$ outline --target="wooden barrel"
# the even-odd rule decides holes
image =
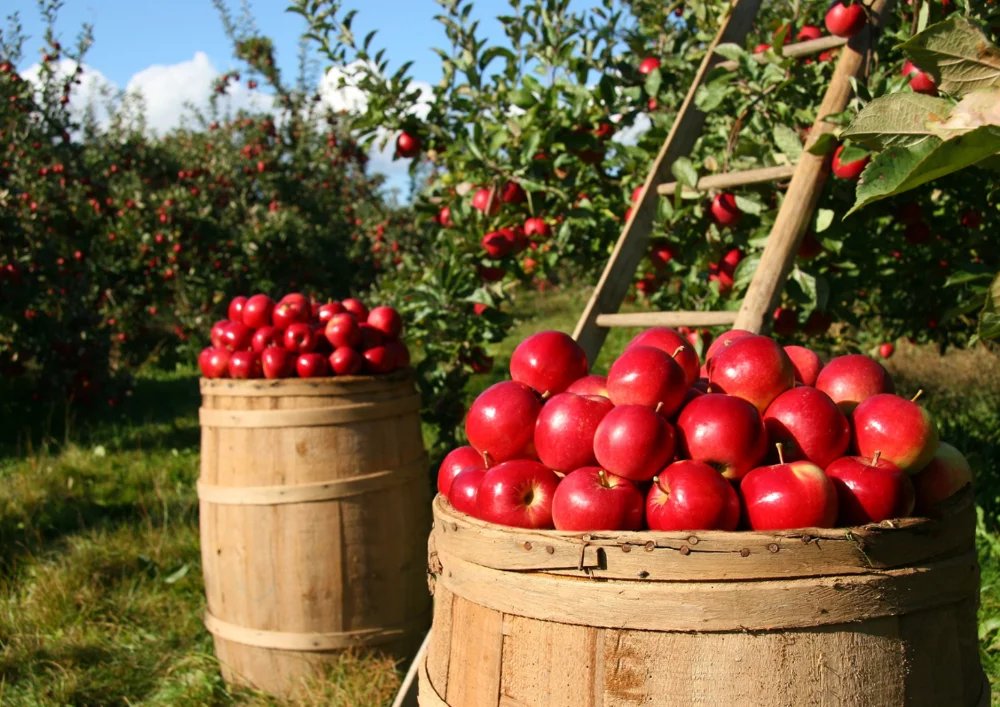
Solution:
[[[979,662],[976,615],[979,579],[974,543],[975,514],[970,492],[943,520],[909,519],[855,528],[775,532],[688,532],[574,533],[512,529],[476,520],[456,511],[440,496],[435,500],[429,559],[434,589],[434,619],[418,690],[422,707],[684,705],[936,705],[989,705],[990,691]]]
[[[419,399],[410,376],[402,373],[383,377],[264,380],[202,380],[200,507],[201,548],[207,601],[205,625],[212,634],[224,677],[230,683],[251,686],[279,696],[292,696],[304,679],[319,674],[344,648],[373,648],[403,658],[415,651],[431,619],[426,573],[426,539],[430,524],[430,486],[418,415]]]

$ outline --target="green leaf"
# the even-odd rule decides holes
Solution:
[[[693,187],[697,184],[698,176],[696,169],[690,159],[686,157],[678,157],[671,166],[671,171],[680,186]]]
[[[929,27],[901,45],[901,49],[923,70],[932,73],[941,91],[960,96],[980,88],[1000,86],[1000,51],[979,28],[962,15],[955,13],[946,20]]]
[[[985,304],[980,316],[977,334],[980,339],[989,340],[1000,338],[1000,272],[994,279],[986,296]]]
[[[735,61],[739,61],[746,53],[742,47],[733,43],[722,43],[716,47],[715,52],[724,58]]]
[[[783,154],[787,155],[792,161],[797,161],[802,152],[802,143],[796,131],[786,125],[779,123],[774,127],[773,134],[775,143]]]
[[[709,84],[700,86],[697,91],[695,97],[696,106],[703,112],[707,113],[716,110],[725,99],[728,93],[729,89],[728,85],[721,82],[716,82]]]
[[[754,215],[758,215],[766,209],[765,205],[759,201],[745,196],[737,195],[735,197],[736,204],[741,211]]]
[[[910,148],[895,146],[875,155],[863,173],[857,189],[855,204],[845,217],[872,202],[907,191],[928,182],[979,162],[1000,152],[1000,126],[983,126],[954,139],[945,141],[932,137]]]
[[[189,564],[185,563],[178,569],[163,579],[166,584],[174,584],[188,574],[190,568]]]
[[[644,85],[644,89],[649,96],[657,96],[662,82],[662,75],[659,69],[655,69],[647,75]]]
[[[833,210],[820,208],[816,212],[814,229],[817,234],[826,231],[832,223],[835,215]]]
[[[873,149],[882,149],[895,145],[916,145],[933,136],[935,132],[928,126],[932,121],[944,119],[951,112],[952,103],[946,99],[915,93],[897,93],[876,98],[864,107],[851,123],[839,136],[843,139],[848,139]]]
[[[819,156],[823,156],[833,151],[838,143],[838,141],[834,134],[826,132],[819,135],[813,144],[806,150],[811,154]]]

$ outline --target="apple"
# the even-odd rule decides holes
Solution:
[[[293,323],[309,323],[312,317],[312,306],[301,294],[298,297],[286,296],[275,305],[272,311],[272,323],[277,329],[284,330]]]
[[[654,408],[665,416],[669,416],[679,408],[689,387],[685,379],[685,372],[669,353],[651,346],[637,345],[629,346],[612,364],[607,375],[608,398],[616,405],[643,405]]]
[[[282,346],[272,345],[260,352],[263,376],[268,379],[275,379],[288,377],[292,375],[293,371],[293,364],[296,356]]]
[[[411,360],[409,351],[405,344],[398,339],[393,339],[385,342],[384,346],[386,353],[394,362],[394,369],[400,369],[409,367]]]
[[[346,311],[340,302],[328,302],[320,305],[316,311],[316,318],[321,325],[325,326],[333,316]]]
[[[927,411],[915,402],[893,394],[884,393],[872,396],[861,402],[852,412],[853,445],[859,456],[870,457],[877,453],[909,474],[916,473],[929,463],[937,450],[938,434],[936,424]]]
[[[822,362],[819,356],[809,348],[797,345],[788,345],[783,347],[792,363],[796,381],[803,385],[814,386],[818,374],[822,367]]]
[[[705,365],[716,354],[730,345],[736,340],[742,338],[755,335],[754,333],[747,330],[739,329],[730,329],[716,337],[709,346],[705,354],[704,361]]]
[[[328,321],[324,330],[324,336],[335,350],[344,347],[358,347],[362,340],[358,321],[354,314],[347,311],[333,315]]]
[[[396,143],[396,152],[400,157],[407,158],[415,157],[421,151],[421,141],[419,137],[409,132],[404,130],[397,136]]]
[[[477,495],[486,473],[485,469],[467,468],[456,476],[450,486],[447,496],[453,507],[460,512],[473,516],[477,516]]]
[[[937,86],[932,76],[916,67],[911,61],[905,60],[901,71],[902,75],[910,77],[909,86],[915,92],[930,95],[938,95]]]
[[[282,342],[285,348],[291,352],[300,354],[311,353],[315,351],[318,343],[316,330],[310,324],[302,322],[297,322],[290,325],[286,328],[282,337]]]
[[[638,73],[642,75],[647,75],[660,68],[661,62],[659,58],[651,56],[642,59],[638,66]]]
[[[833,527],[837,520],[838,506],[838,495],[831,479],[827,477],[823,469],[808,461],[798,461],[754,468],[741,480],[740,487],[749,528],[757,531],[802,528],[822,528]]]
[[[824,392],[848,415],[860,402],[874,395],[882,393],[894,393],[894,382],[884,367],[873,359],[862,354],[848,354],[831,359],[820,371],[815,382],[815,387]]]
[[[482,238],[481,245],[489,257],[494,258],[502,258],[511,253],[513,249],[513,241],[500,231],[494,231],[486,233]]]
[[[362,354],[364,361],[364,372],[371,374],[386,374],[391,372],[397,368],[396,362],[396,358],[393,354],[392,350],[383,345],[379,345],[365,349]]]
[[[330,367],[335,375],[355,375],[361,372],[365,364],[365,360],[361,353],[349,346],[341,346],[336,348],[329,356],[329,361]]]
[[[501,201],[504,203],[519,204],[525,202],[527,198],[525,191],[517,182],[510,181],[505,183],[504,187],[501,193]]]
[[[556,530],[573,531],[620,531],[639,530],[643,523],[643,495],[631,480],[616,476],[596,466],[586,466],[572,471],[559,482],[552,499],[552,519]]]
[[[450,207],[444,206],[438,212],[434,219],[441,227],[446,228],[453,227],[454,223],[451,217],[451,211]]]
[[[485,463],[481,454],[469,445],[458,447],[447,454],[442,461],[437,471],[437,486],[438,492],[447,497],[452,483],[457,476],[462,472],[469,469],[485,470]]]
[[[269,325],[259,327],[254,331],[251,340],[251,349],[259,353],[263,352],[268,347],[276,345],[283,345],[283,333],[274,327]]]
[[[252,329],[258,329],[270,325],[272,320],[272,315],[275,304],[271,298],[265,294],[255,294],[245,301],[241,314],[243,323]]]
[[[227,312],[229,320],[232,321],[238,322],[242,320],[242,311],[248,298],[244,296],[237,296],[230,301]]]
[[[222,343],[224,347],[231,351],[248,350],[251,346],[253,331],[241,322],[237,321],[230,321],[224,328],[222,334]]]
[[[360,349],[365,350],[386,344],[386,337],[382,332],[369,324],[363,321],[358,326],[361,337]]]
[[[552,469],[566,473],[582,467],[592,466],[597,463],[594,453],[594,437],[599,423],[614,406],[610,400],[601,396],[583,396],[568,392],[557,394],[545,402],[535,421],[534,444],[539,460]]]
[[[536,420],[543,404],[532,387],[516,381],[502,381],[487,388],[474,400],[468,411],[465,422],[465,431],[470,444],[479,452],[488,456],[487,464],[495,464],[523,456],[533,456],[533,437]]]
[[[371,326],[383,333],[387,339],[394,339],[398,338],[402,330],[402,319],[398,312],[395,308],[387,306],[377,306],[370,311],[366,321]]]
[[[849,38],[857,34],[866,23],[867,19],[863,5],[859,2],[845,5],[843,1],[837,1],[826,12],[824,20],[827,30],[832,34],[840,37]]]
[[[760,414],[754,406],[741,398],[718,393],[708,393],[693,398],[682,409],[676,423],[680,456],[707,463],[728,479],[740,479],[764,459],[767,449],[767,436]]]
[[[784,337],[788,337],[795,333],[798,327],[798,316],[796,311],[791,308],[778,306],[774,311],[772,315],[772,330],[774,334]]]
[[[608,398],[607,383],[607,377],[602,375],[594,374],[589,374],[576,380],[568,386],[564,392],[574,393],[578,395],[601,396]]]
[[[973,481],[973,475],[969,462],[962,453],[953,446],[945,442],[939,442],[938,448],[928,464],[912,478],[916,494],[916,510],[922,515],[933,515],[936,507]]]
[[[563,391],[574,381],[588,373],[588,362],[583,350],[572,337],[562,332],[549,330],[536,333],[522,340],[513,351],[510,362],[510,373],[512,379],[532,388],[544,396],[550,396]]]
[[[533,237],[537,240],[544,240],[551,236],[551,228],[542,217],[530,217],[523,223],[523,230],[526,237]]]
[[[202,373],[205,378],[224,378],[228,376],[231,353],[224,348],[212,346],[203,349],[198,358],[199,367]]]
[[[214,323],[210,331],[210,342],[212,347],[217,348],[224,348],[225,344],[224,339],[224,335],[226,328],[230,322],[229,320],[221,320]]]
[[[683,370],[686,386],[691,386],[699,376],[700,362],[697,353],[689,341],[682,336],[678,331],[667,327],[652,327],[635,336],[625,347],[626,352],[631,346],[650,346],[661,350],[670,355]]]
[[[708,377],[711,390],[738,396],[752,403],[762,413],[777,396],[795,385],[794,369],[791,361],[781,346],[768,336],[752,335],[733,340],[731,344],[714,355],[708,362]]]
[[[838,494],[838,525],[849,526],[880,522],[887,519],[905,517],[912,513],[915,499],[914,486],[907,474],[890,462],[880,458],[877,454],[872,457],[849,456],[836,459],[827,466],[826,474],[833,482]]]
[[[879,354],[883,359],[887,359],[891,357],[895,351],[895,347],[893,343],[889,342],[884,342],[879,347]]]
[[[229,374],[232,379],[253,379],[263,377],[263,372],[260,354],[254,351],[241,350],[233,352],[229,360]]]
[[[710,206],[710,213],[717,224],[722,227],[734,226],[742,219],[742,212],[737,205],[735,197],[732,193],[726,192],[721,192],[713,197]]]
[[[844,145],[839,145],[835,151],[832,160],[832,171],[835,176],[841,179],[850,180],[855,180],[859,178],[870,160],[870,156],[867,155],[860,159],[850,162],[841,162],[840,156],[844,149]]]
[[[556,473],[541,463],[533,460],[518,459],[503,462],[486,470],[480,484],[476,501],[477,517],[486,521],[516,527],[541,529],[552,528],[552,501],[560,479]]]
[[[635,481],[647,481],[657,474],[673,457],[675,445],[673,427],[660,415],[651,408],[643,405],[617,405],[605,415],[596,429],[594,440],[594,452],[599,465],[614,474]]]
[[[327,358],[321,354],[317,353],[302,353],[297,358],[295,362],[295,370],[300,378],[308,378],[323,377],[329,375],[329,370]]]
[[[786,391],[773,400],[762,416],[771,446],[781,443],[787,461],[807,460],[823,468],[846,453],[850,442],[850,425],[844,413],[825,393],[809,386],[799,386]]]
[[[362,301],[356,298],[347,298],[341,301],[341,304],[346,311],[354,315],[359,322],[366,322],[369,314],[369,311]]]
[[[676,531],[683,530],[735,530],[740,521],[740,504],[738,495],[729,481],[706,463],[690,460],[680,460],[669,465],[655,477],[647,495],[645,504],[647,525],[652,530]]]
[[[499,212],[500,205],[500,201],[496,196],[493,190],[486,188],[480,188],[474,192],[472,199],[472,207],[475,209],[492,216]]]

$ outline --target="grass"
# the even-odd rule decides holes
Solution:
[[[0,570],[0,705],[277,705],[265,695],[227,687],[220,677],[211,642],[200,621],[204,603],[198,544],[196,482],[198,471],[198,389],[193,369],[167,373],[149,371],[140,376],[134,394],[114,413],[68,419],[52,411],[19,407],[13,397],[0,398]],[[1000,501],[1000,368],[995,355],[982,351],[951,353],[943,358],[925,348],[901,345],[889,365],[904,394],[924,388],[923,400],[941,422],[942,436],[967,452],[978,472],[978,498],[984,514],[976,537],[982,568],[980,635],[983,661],[996,693],[1000,693]],[[348,653],[305,693],[302,704],[367,706],[388,705],[399,685],[401,669],[383,656]],[[473,393],[504,374],[512,347],[525,335],[543,328],[571,330],[587,293],[567,290],[544,294],[521,293],[515,306],[522,316],[508,338],[495,348],[496,372],[475,379],[467,392]],[[596,368],[601,369],[633,332],[613,331]]]

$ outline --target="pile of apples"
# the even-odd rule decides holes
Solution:
[[[310,378],[339,375],[384,374],[409,366],[410,356],[407,348],[400,338],[403,326],[400,314],[390,306],[377,306],[369,310],[361,300],[354,298],[335,301],[318,302],[298,293],[290,293],[276,302],[266,294],[235,297],[228,306],[228,319],[215,322],[210,333],[211,345],[199,354],[199,366],[205,378],[274,379],[291,377]]]
[[[470,405],[464,425],[469,444],[450,451],[438,470],[437,486],[455,509],[486,521],[517,527],[574,531],[623,530],[768,530],[859,525],[933,511],[941,502],[972,481],[971,467],[959,451],[939,439],[934,421],[916,401],[895,394],[893,378],[876,360],[861,354],[842,355],[825,363],[806,346],[782,346],[769,337],[735,329],[720,335],[706,351],[704,365],[688,342],[673,328],[651,328],[637,335],[610,367],[606,376],[590,374],[584,350],[564,332],[544,331],[527,337],[514,349],[510,364],[511,379],[491,385]]]

